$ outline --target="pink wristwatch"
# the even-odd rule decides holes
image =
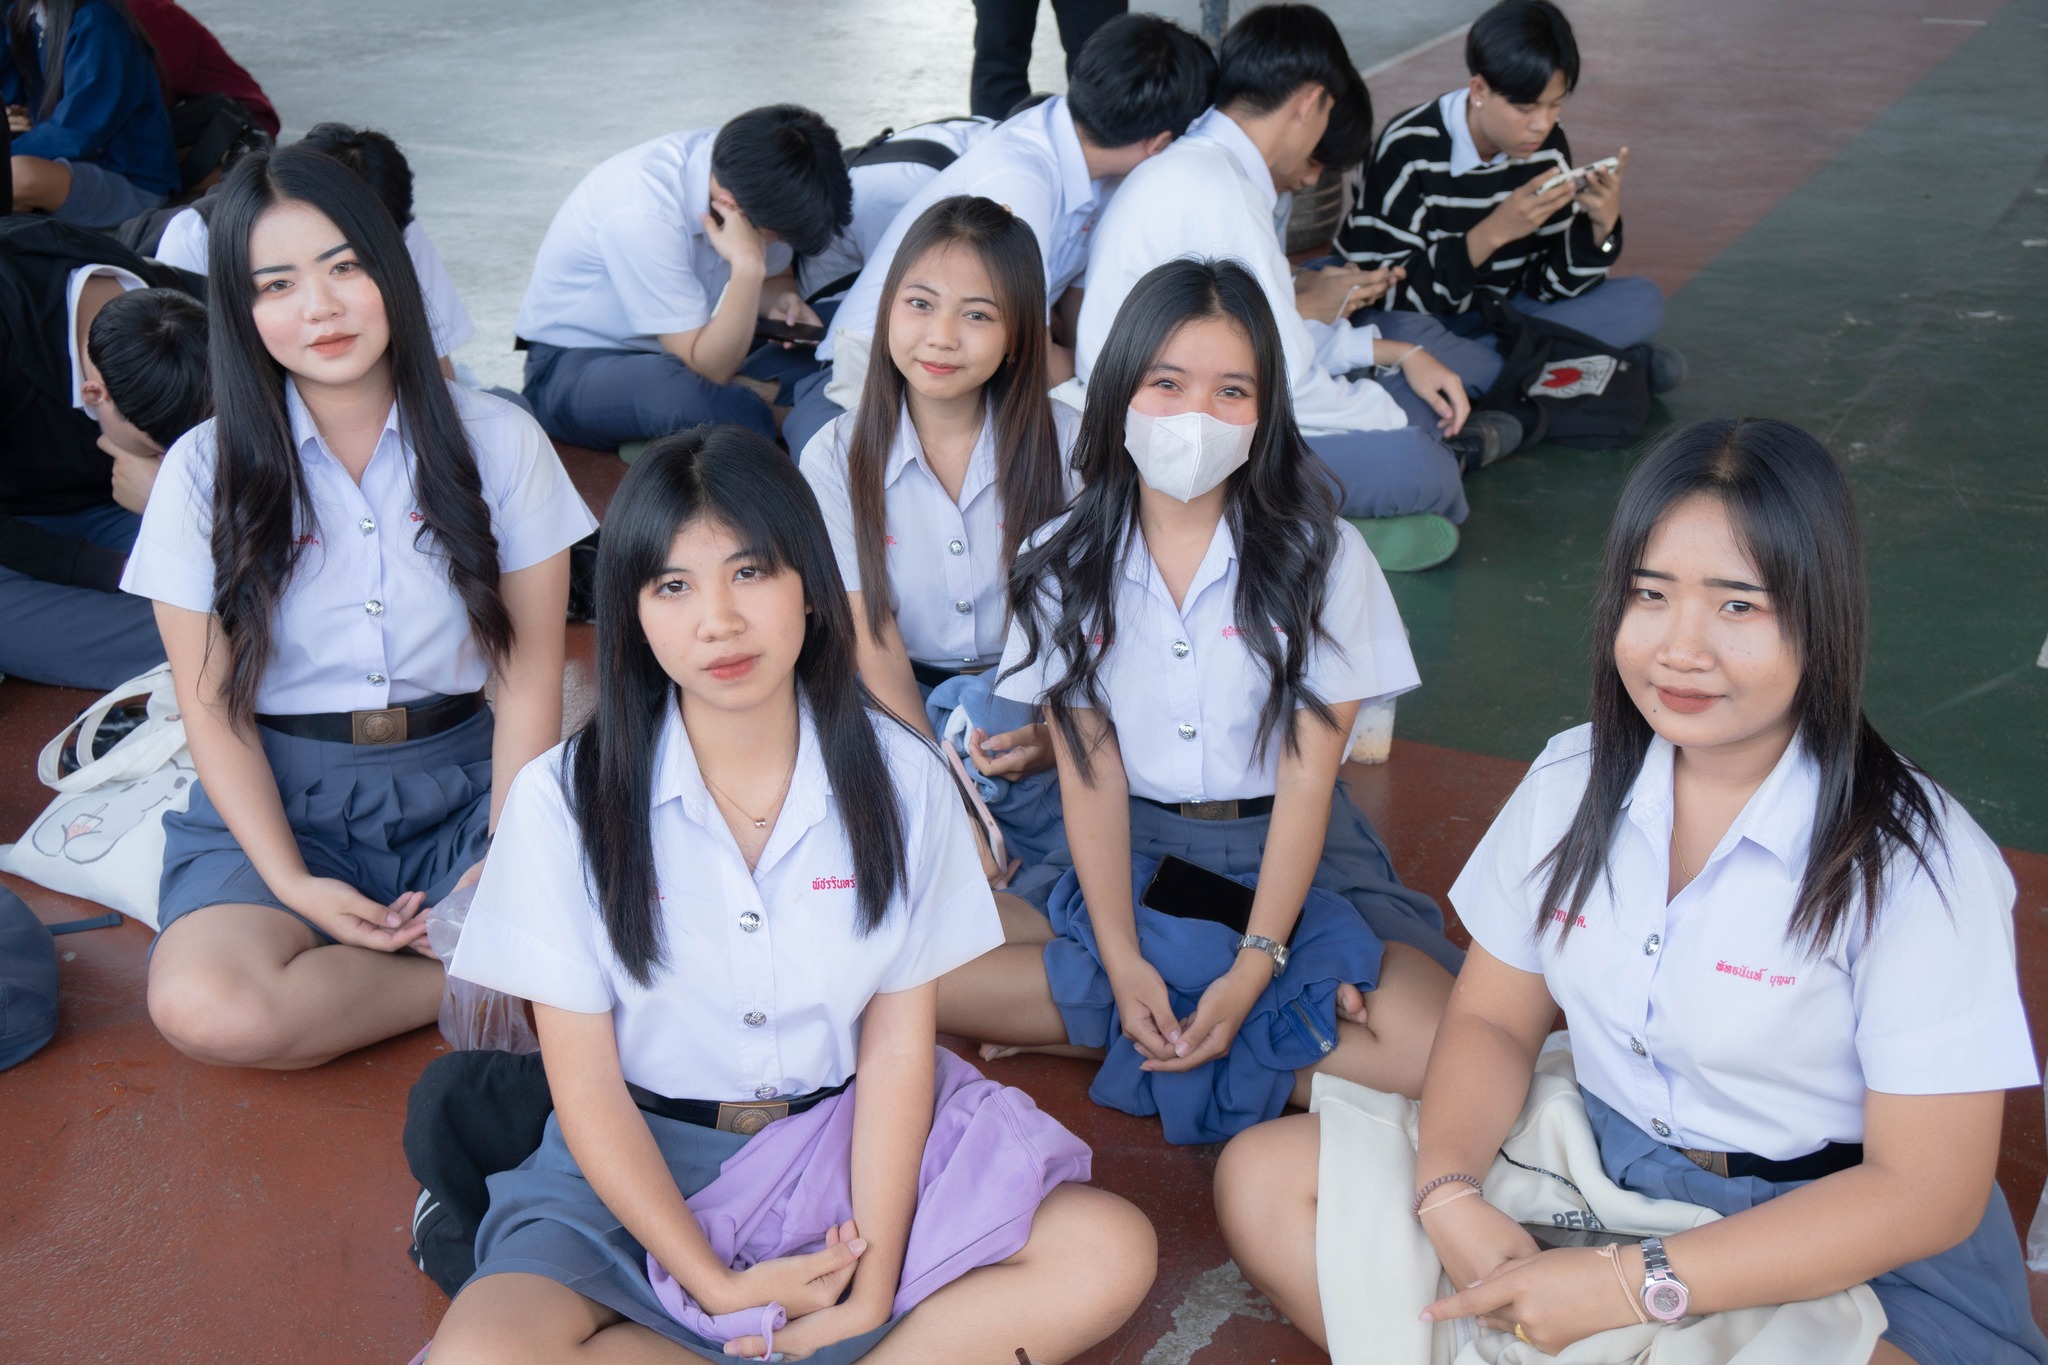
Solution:
[[[1646,1311],[1656,1320],[1667,1323],[1677,1321],[1686,1315],[1689,1305],[1689,1288],[1673,1273],[1660,1237],[1650,1237],[1641,1242],[1645,1268],[1645,1276],[1641,1294],[1641,1301]]]

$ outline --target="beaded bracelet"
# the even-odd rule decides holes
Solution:
[[[1448,1173],[1434,1178],[1417,1191],[1411,1210],[1411,1216],[1419,1218],[1423,1200],[1433,1191],[1448,1183],[1459,1182],[1469,1185],[1477,1192],[1483,1195],[1483,1184],[1478,1178],[1464,1173]]]

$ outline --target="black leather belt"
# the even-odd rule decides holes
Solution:
[[[1133,799],[1162,810],[1190,819],[1220,821],[1271,814],[1275,799],[1270,796],[1257,798],[1216,801],[1171,803],[1134,795]]]
[[[452,729],[480,712],[486,706],[482,690],[467,694],[424,698],[379,710],[295,715],[256,715],[257,724],[290,736],[330,742],[372,746],[394,745],[410,740],[423,739]]]
[[[638,1108],[645,1112],[691,1124],[750,1137],[775,1120],[810,1109],[825,1100],[844,1091],[851,1082],[851,1078],[839,1085],[787,1100],[747,1102],[717,1102],[665,1097],[628,1082],[628,1089]]]
[[[1861,1143],[1830,1143],[1812,1153],[1785,1160],[1773,1160],[1747,1153],[1730,1153],[1681,1148],[1674,1149],[1704,1170],[1723,1177],[1755,1177],[1774,1182],[1812,1181],[1862,1164],[1864,1149]]]

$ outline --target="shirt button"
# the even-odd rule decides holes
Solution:
[[[755,1094],[758,1100],[767,1100],[774,1098],[777,1092],[775,1086],[765,1084],[757,1087]]]
[[[1171,650],[1176,658],[1187,658],[1191,652],[1191,646],[1185,640],[1175,640],[1171,646]]]
[[[953,605],[956,612],[963,615],[971,613],[972,609],[972,604],[968,599],[956,600]]]
[[[1655,955],[1661,944],[1661,939],[1660,935],[1653,933],[1646,938],[1643,945],[1643,955]]]
[[[1191,741],[1195,739],[1198,731],[1194,725],[1187,723],[1181,723],[1177,728],[1177,732],[1180,738]]]
[[[1638,1057],[1646,1057],[1647,1053],[1646,1049],[1640,1040],[1634,1037],[1630,1037],[1629,1044],[1632,1050]]]
[[[374,617],[383,615],[385,605],[379,600],[374,599],[365,603],[365,609],[368,614]]]
[[[746,1025],[751,1028],[761,1027],[766,1021],[767,1016],[759,1011],[750,1011],[743,1018]]]
[[[367,675],[367,681],[373,685],[383,685],[386,681],[386,675],[377,672],[373,672]]]
[[[359,520],[358,525],[359,531],[366,535],[374,532],[376,528],[376,523],[372,518],[365,516]]]
[[[1652,1129],[1659,1138],[1670,1138],[1672,1130],[1661,1118],[1652,1121]]]
[[[948,545],[948,549],[950,553],[956,556],[963,554],[966,548],[963,541],[957,538],[950,541]]]
[[[750,933],[757,931],[761,923],[761,917],[757,912],[747,911],[740,916],[739,923],[743,931]]]

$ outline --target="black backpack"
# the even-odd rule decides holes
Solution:
[[[422,1186],[413,1210],[411,1260],[448,1294],[454,1296],[475,1271],[475,1236],[489,1205],[486,1177],[517,1167],[540,1146],[552,1101],[541,1056],[488,1050],[446,1053],[430,1062],[409,1093],[402,1143],[408,1164]]]
[[[1566,327],[1524,314],[1489,292],[1481,292],[1477,303],[1504,356],[1501,374],[1474,406],[1506,412],[1523,424],[1523,450],[1545,441],[1584,449],[1604,449],[1630,445],[1641,439],[1648,425],[1651,397],[1648,347],[1615,348]]]

